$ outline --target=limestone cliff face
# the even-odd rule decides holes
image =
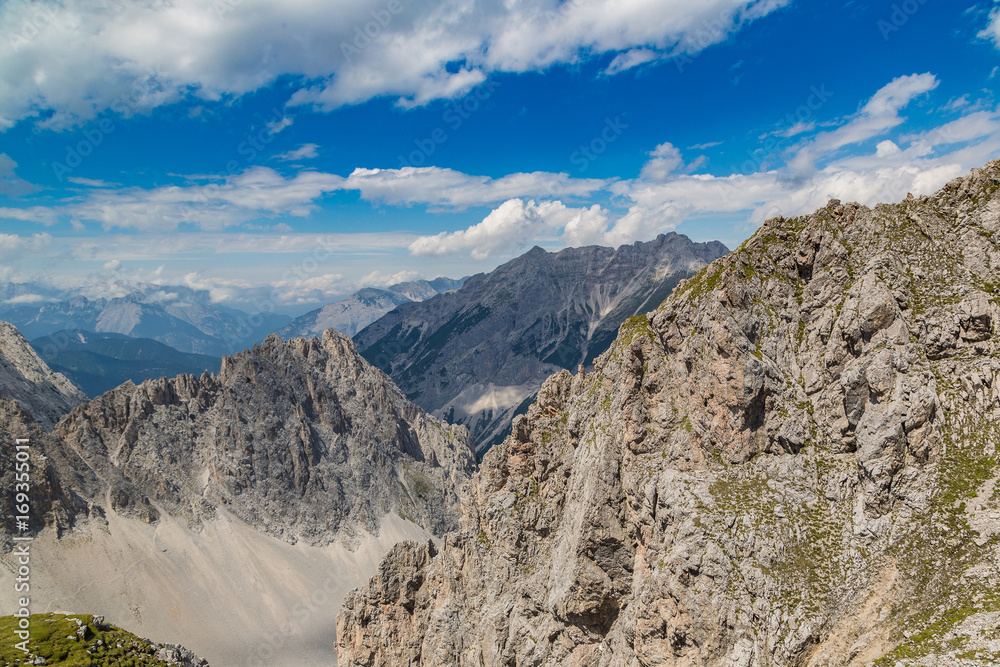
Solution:
[[[0,398],[16,402],[33,415],[34,419],[49,429],[58,419],[72,408],[86,399],[84,393],[62,374],[54,372],[44,363],[14,326],[6,322],[0,322]]]
[[[117,512],[155,522],[159,507],[196,525],[222,507],[262,531],[293,543],[300,539],[319,545],[335,539],[342,528],[356,523],[375,531],[382,516],[393,510],[436,533],[455,526],[456,490],[475,466],[466,431],[432,418],[404,398],[389,378],[363,360],[346,337],[329,330],[322,339],[296,339],[286,342],[274,335],[248,351],[224,358],[220,373],[127,384],[73,410],[52,433],[62,441],[66,454],[78,457],[86,468],[67,463],[62,472],[80,477],[80,494],[99,504],[105,500]]]
[[[127,384],[77,407],[47,432],[18,403],[0,399],[0,442],[29,438],[31,471],[31,598],[33,611],[69,610],[103,614],[115,624],[187,646],[220,667],[253,664],[329,665],[332,659],[335,621],[344,593],[368,580],[382,556],[401,539],[424,539],[459,526],[458,487],[467,481],[475,462],[467,431],[431,417],[405,399],[389,378],[360,358],[349,339],[330,330],[323,338],[282,341],[274,335],[250,350],[226,358],[220,373]],[[0,526],[0,586],[13,591],[18,556],[11,554],[14,523],[5,519]],[[0,479],[5,489],[15,490],[15,451],[8,443],[0,449]],[[4,493],[0,516],[14,516],[14,495]],[[0,599],[0,615],[13,613],[14,597]]]
[[[368,586],[348,596],[337,627],[340,665],[868,665],[973,665],[1000,661],[1000,453],[1000,342],[997,337],[1000,314],[1000,162],[993,162],[931,196],[869,208],[835,201],[809,217],[769,220],[750,241],[682,284],[657,311],[628,320],[592,372],[551,376],[527,414],[515,420],[512,435],[488,454],[463,499],[464,526],[438,545],[407,543],[394,548]]]
[[[594,359],[608,348],[622,322],[661,303],[681,279],[691,276],[728,250],[720,242],[694,243],[684,236],[670,233],[647,242],[613,248],[590,246],[549,253],[537,247],[488,273],[472,276],[461,288],[419,303],[403,304],[358,333],[354,339],[364,357],[389,374],[410,398],[430,413],[468,427],[480,452],[505,439],[514,416],[525,411],[546,378],[562,369],[575,370],[579,364],[591,365]]]

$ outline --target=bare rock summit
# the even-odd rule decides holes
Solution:
[[[86,399],[85,394],[63,375],[53,371],[45,364],[15,327],[7,322],[0,322],[0,399],[13,400],[31,413],[35,420],[50,429],[64,414]]]
[[[810,216],[770,220],[742,246],[681,284],[659,309],[627,320],[592,372],[555,374],[504,442],[489,452],[463,499],[463,528],[435,544],[409,543],[395,547],[368,586],[348,596],[338,626],[339,665],[695,666],[976,665],[1000,662],[1000,295],[1000,161],[994,161],[932,195],[874,208],[834,201]]]

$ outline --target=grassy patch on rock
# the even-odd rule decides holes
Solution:
[[[12,616],[0,617],[0,665],[22,665],[33,664],[35,656],[43,658],[46,664],[68,667],[165,667],[171,664],[157,658],[156,653],[159,647],[120,628],[113,626],[96,624],[92,615],[34,614],[29,619],[30,637],[27,646],[29,650],[27,654],[15,646],[21,640],[15,632],[18,628],[18,619]]]

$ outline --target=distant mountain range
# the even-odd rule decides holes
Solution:
[[[317,309],[297,318],[276,333],[285,338],[320,336],[327,328],[332,328],[348,336],[352,336],[401,304],[412,302],[420,302],[437,295],[461,287],[465,279],[452,279],[440,277],[430,281],[422,280],[399,283],[383,289],[365,288],[343,300]]]
[[[90,397],[96,397],[128,381],[138,384],[148,379],[168,378],[183,374],[201,375],[204,371],[219,372],[221,357],[180,352],[164,344],[150,338],[135,338],[115,333],[97,333],[80,330],[60,331],[34,340],[30,344],[50,368],[63,374]]]
[[[274,314],[254,315],[192,297],[196,292],[187,290],[191,294],[176,294],[177,288],[171,288],[171,300],[163,300],[163,294],[138,292],[119,298],[93,300],[80,296],[67,300],[48,303],[19,305],[0,313],[0,320],[13,323],[27,339],[34,339],[66,330],[78,330],[123,334],[131,337],[153,339],[183,352],[219,356],[246,348],[289,322],[289,316]]]
[[[613,342],[620,325],[629,317],[655,309],[680,281],[729,251],[720,242],[698,243],[672,232],[648,242],[614,248],[591,246],[550,253],[538,247],[488,273],[469,277],[461,288],[418,303],[404,303],[354,336],[357,347],[368,360],[390,375],[413,402],[436,415],[469,428],[480,451],[500,441],[509,431],[512,418],[527,408],[544,380],[554,372],[590,363]]]

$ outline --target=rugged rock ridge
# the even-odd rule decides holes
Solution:
[[[334,540],[342,529],[358,522],[374,532],[382,516],[393,510],[436,533],[454,526],[456,488],[475,466],[466,431],[432,418],[404,398],[389,378],[363,360],[346,337],[329,330],[322,339],[281,340],[273,335],[252,349],[223,359],[220,373],[146,381],[138,386],[128,383],[73,410],[55,429],[52,437],[62,443],[63,452],[50,455],[60,465],[59,479],[75,479],[75,492],[92,504],[105,505],[103,494],[114,511],[155,522],[160,509],[185,518],[195,527],[222,507],[262,531],[285,540],[322,544]]]
[[[562,372],[549,379],[504,443],[490,451],[464,497],[465,525],[440,545],[407,543],[394,548],[368,586],[348,596],[337,627],[340,665],[868,665],[973,665],[1000,662],[1000,454],[1000,343],[998,339],[1000,256],[1000,162],[994,161],[933,195],[873,209],[835,201],[809,217],[769,220],[749,242],[686,282],[655,312],[628,320],[591,374]]]
[[[578,364],[589,364],[610,345],[620,324],[628,317],[648,311],[661,303],[681,279],[692,275],[708,263],[728,251],[721,243],[692,243],[688,238],[672,233],[648,242],[613,248],[592,246],[549,253],[537,247],[490,273],[470,277],[462,288],[420,303],[402,305],[360,332],[354,339],[364,357],[389,374],[410,398],[428,411],[469,428],[480,451],[500,441],[508,432],[513,415],[526,410],[545,378],[562,368],[575,370]]]
[[[336,616],[345,593],[368,579],[382,556],[401,539],[424,539],[457,526],[457,487],[466,481],[475,463],[466,429],[436,420],[405,399],[389,378],[362,359],[349,339],[330,330],[322,339],[282,341],[274,335],[250,350],[227,358],[219,373],[126,384],[74,409],[51,431],[44,431],[18,403],[0,399],[0,441],[29,438],[31,471],[32,611],[84,610],[105,615],[113,623],[189,647],[219,667],[256,664],[262,654],[277,664],[330,665]],[[13,591],[18,556],[12,553],[12,521],[0,522],[0,586]],[[14,448],[0,446],[0,482],[14,490]],[[0,515],[15,516],[13,494],[3,494]],[[0,613],[14,613],[14,598],[0,598]]]
[[[15,401],[32,414],[36,421],[48,428],[52,427],[56,421],[75,406],[86,399],[84,393],[62,374],[52,371],[41,359],[14,326],[6,322],[0,322],[0,399]]]
[[[29,443],[30,465],[30,499],[29,526],[31,534],[49,526],[58,536],[79,517],[88,515],[88,505],[72,488],[74,484],[82,482],[81,478],[75,475],[63,480],[57,475],[55,461],[64,471],[75,463],[82,471],[86,467],[73,455],[67,460],[58,440],[45,430],[25,408],[16,401],[0,399],[0,465],[0,482],[4,489],[15,490],[17,481],[16,452],[12,444],[17,439],[27,439]],[[0,525],[0,555],[9,553],[13,545],[14,526],[9,519]],[[6,492],[0,501],[0,515],[7,518],[18,516],[14,493]]]

